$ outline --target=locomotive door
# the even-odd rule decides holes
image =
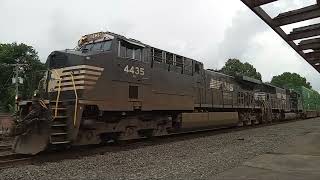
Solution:
[[[233,84],[229,83],[227,80],[223,80],[222,89],[223,106],[229,108],[233,106]]]
[[[200,107],[205,107],[203,106],[207,103],[205,102],[206,96],[206,92],[205,94],[206,86],[205,79],[206,79],[204,75],[204,71],[200,71],[202,72],[199,72],[199,74],[195,74],[196,77],[197,75],[196,88],[196,104],[199,104]]]
[[[208,89],[210,89],[209,94],[210,92],[210,96],[208,93],[208,97],[205,97],[209,100],[211,100],[210,105],[211,103],[212,107],[223,107],[223,90],[222,85],[223,87],[222,79],[217,77],[206,77],[208,78],[208,82],[207,84],[209,85]]]
[[[204,101],[204,96],[203,98],[204,94],[204,88],[202,86],[204,85],[200,82],[202,81],[197,81],[196,86],[196,104],[199,104],[199,107],[203,107]]]

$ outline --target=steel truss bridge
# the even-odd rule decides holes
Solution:
[[[263,10],[261,6],[267,4],[273,3],[279,0],[240,0],[248,7],[258,16],[266,23],[278,34],[303,58],[319,72],[320,72],[320,23],[313,24],[306,26],[294,28],[288,35],[283,29],[283,26],[292,24],[308,20],[314,19],[320,17],[320,0],[317,0],[314,5],[309,6],[287,12],[280,13],[279,15],[273,18],[265,11]],[[297,40],[302,40],[296,43]]]

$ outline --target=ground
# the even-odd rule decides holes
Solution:
[[[167,138],[165,143],[157,143],[149,146],[147,142],[143,145],[114,152],[112,151],[100,155],[88,156],[77,159],[66,160],[41,164],[8,169],[0,171],[1,179],[221,179],[231,170],[241,167],[243,163],[247,162],[267,153],[271,154],[279,151],[284,146],[288,146],[307,134],[316,132],[320,132],[320,119],[318,118],[258,128],[221,134],[197,135],[191,135],[184,138],[172,137],[174,138]]]

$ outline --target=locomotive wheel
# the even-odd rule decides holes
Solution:
[[[109,143],[117,143],[119,139],[120,133],[116,132],[112,133],[107,133],[100,135],[101,140],[101,144],[104,144],[105,145]]]
[[[254,120],[252,120],[252,124],[255,125],[257,125],[261,123],[256,119]]]
[[[145,129],[143,130],[139,130],[138,133],[141,137],[149,138],[153,137],[154,129]]]
[[[240,121],[242,122],[240,122],[236,125],[239,127],[243,127],[244,126],[244,122]]]
[[[251,120],[248,120],[244,121],[245,126],[251,126],[252,124]]]
[[[72,145],[68,144],[54,145],[50,144],[48,149],[50,150],[48,151],[56,151],[54,152],[58,151],[56,152],[63,151],[67,150],[71,148],[71,146]]]

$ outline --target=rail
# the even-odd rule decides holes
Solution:
[[[35,157],[28,155],[14,154],[10,153],[12,154],[4,155],[0,155],[0,170],[4,169],[9,168],[20,166],[32,164],[33,158]]]

